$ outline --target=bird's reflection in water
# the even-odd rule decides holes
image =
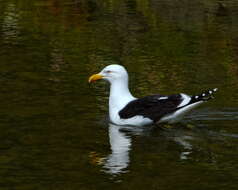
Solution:
[[[169,125],[165,125],[167,127],[161,126],[160,129],[164,129],[161,131],[159,131],[159,137],[164,138],[164,141],[170,142],[174,142],[181,147],[182,147],[182,151],[180,148],[180,154],[179,159],[181,160],[185,160],[189,159],[189,155],[193,152],[194,146],[193,148],[192,142],[197,138],[196,135],[196,131],[194,131],[192,130],[190,125],[182,124],[176,124],[169,126]],[[168,128],[167,128],[168,126],[170,127]]]
[[[103,167],[105,172],[108,173],[115,175],[115,174],[119,174],[125,172],[126,172],[126,168],[128,167],[130,160],[129,156],[129,152],[131,148],[131,137],[124,132],[123,132],[120,130],[124,128],[122,126],[118,126],[113,124],[109,124],[109,140],[111,148],[111,154],[108,155],[105,159],[104,165]]]
[[[194,160],[193,154],[197,154],[198,150],[205,155],[207,154],[207,145],[210,143],[211,139],[217,140],[223,140],[222,137],[233,137],[237,138],[237,135],[233,134],[228,134],[220,133],[209,130],[202,128],[189,128],[185,126],[172,126],[169,128],[164,128],[156,126],[139,127],[123,126],[118,126],[113,124],[109,124],[108,130],[111,153],[105,157],[100,155],[99,153],[94,152],[90,155],[94,163],[102,166],[102,171],[111,175],[116,176],[120,174],[128,172],[128,168],[131,161],[130,158],[130,152],[132,148],[132,136],[142,137],[134,140],[140,141],[141,138],[146,139],[149,141],[144,141],[148,146],[152,146],[150,150],[154,150],[154,154],[158,154],[166,152],[166,154],[177,154],[178,150],[180,153],[178,159],[183,161],[190,160]],[[176,144],[179,146],[173,146],[173,149],[168,149],[171,142]],[[210,157],[210,153],[208,154],[209,158],[213,162],[214,157]]]
[[[110,174],[115,175],[122,173],[129,171],[127,169],[130,163],[130,158],[129,154],[131,149],[132,141],[131,139],[132,135],[149,136],[155,132],[152,127],[137,127],[125,126],[121,126],[110,124],[108,129],[109,133],[109,141],[111,149],[111,153],[107,157],[103,158],[103,162],[101,163],[103,166],[103,171]],[[183,150],[180,154],[180,158],[178,159],[184,160],[189,159],[189,154],[191,154],[193,150],[193,146],[189,141],[193,139],[193,137],[183,133],[174,131],[165,131],[161,130],[163,131],[159,131],[158,139],[163,138],[165,142],[168,141],[172,141],[178,144],[183,146]]]
[[[189,136],[185,135],[183,136],[174,137],[173,140],[179,144],[183,146],[184,150],[180,153],[180,159],[182,160],[186,160],[190,157],[189,156],[192,152],[192,148],[193,148],[191,143],[188,141],[193,139],[192,136]]]

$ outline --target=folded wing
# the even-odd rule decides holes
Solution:
[[[185,106],[189,103],[191,99],[190,96],[183,94],[179,94],[175,95],[166,96],[160,95],[156,95],[148,96],[132,101],[125,106],[122,110],[120,110],[119,114],[122,119],[126,119],[134,117],[139,115],[144,117],[149,118],[155,122],[159,121],[162,117],[168,114],[172,113]]]

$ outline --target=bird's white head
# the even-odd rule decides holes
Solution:
[[[111,83],[115,82],[116,81],[125,81],[127,84],[128,80],[128,75],[126,70],[123,66],[115,64],[107,66],[100,72],[100,73],[92,75],[89,79],[89,83],[93,82],[97,80],[102,79],[109,81]]]
[[[96,81],[100,79],[103,79],[110,82],[110,87],[109,106],[109,110],[110,120],[114,123],[120,123],[118,120],[119,115],[118,114],[119,110],[120,110],[129,102],[135,99],[131,94],[128,87],[128,75],[126,70],[123,66],[114,64],[112,65],[106,66],[100,73],[92,75],[89,79],[89,83]]]

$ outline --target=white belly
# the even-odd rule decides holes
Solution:
[[[153,121],[151,119],[143,117],[144,116],[135,116],[131,118],[125,119],[121,119],[118,113],[114,113],[116,114],[110,114],[110,118],[111,122],[117,125],[124,125],[141,126],[148,125],[153,123]]]

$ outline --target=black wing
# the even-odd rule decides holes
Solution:
[[[183,97],[179,94],[177,95],[172,95],[168,96],[158,95],[147,96],[139,99],[134,100],[128,103],[119,113],[119,114],[122,119],[126,119],[139,115],[149,118],[155,122],[158,121],[164,116],[177,110],[179,105],[183,100]]]

